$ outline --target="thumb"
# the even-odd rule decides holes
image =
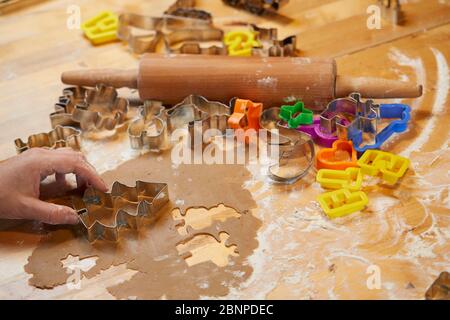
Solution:
[[[37,199],[32,198],[28,198],[25,203],[22,214],[23,218],[33,220],[37,220],[49,224],[75,224],[79,222],[79,218],[75,210],[69,207],[52,203],[48,203]]]

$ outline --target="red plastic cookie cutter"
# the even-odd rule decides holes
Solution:
[[[350,167],[358,167],[357,160],[357,153],[353,147],[352,141],[337,140],[333,143],[332,148],[325,148],[321,150],[317,153],[316,160],[316,169],[327,169],[344,170]]]

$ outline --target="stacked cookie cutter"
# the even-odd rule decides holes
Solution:
[[[55,104],[55,112],[50,114],[50,119],[52,127],[61,126],[74,126],[79,127],[82,131],[103,130],[112,130],[126,121],[129,104],[127,99],[119,98],[116,88],[99,85],[94,88],[74,87],[64,88],[63,95],[59,98],[59,102]]]
[[[137,181],[135,187],[129,187],[118,182],[114,182],[111,193],[104,193],[91,188],[85,190],[83,197],[72,197],[72,205],[79,215],[81,225],[90,243],[98,239],[115,242],[119,240],[119,231],[122,227],[133,229],[138,229],[143,223],[142,218],[146,218],[151,223],[158,219],[160,213],[163,206],[169,201],[168,186],[164,183],[150,183],[141,181]],[[99,220],[106,217],[112,218],[113,222],[107,223]]]
[[[337,139],[342,140],[351,140],[356,151],[360,153],[370,149],[378,149],[390,137],[395,133],[399,133],[405,131],[410,118],[410,107],[404,104],[374,104],[372,100],[362,101],[359,93],[352,93],[348,97],[336,99],[330,102],[321,114],[319,118],[315,118],[312,125],[298,127],[299,130],[309,134],[319,143],[325,146],[330,147]],[[392,121],[382,130],[378,132],[378,125],[381,119],[391,119]]]
[[[119,15],[118,39],[128,43],[130,50],[136,54],[141,54],[147,52],[155,52],[162,39],[167,52],[172,53],[207,54],[226,54],[225,47],[212,46],[204,48],[199,43],[209,41],[222,41],[223,34],[222,30],[213,27],[210,16],[205,15],[201,15],[197,18],[169,15],[165,15],[161,17],[154,17],[129,13]],[[181,43],[183,44],[176,50],[174,45]]]
[[[210,101],[202,96],[196,95],[190,95],[181,102],[171,108],[165,109],[159,101],[149,101],[145,102],[140,111],[140,118],[132,122],[128,128],[128,132],[132,148],[139,149],[145,147],[155,150],[163,150],[169,146],[169,141],[168,134],[173,132],[177,129],[187,128],[191,139],[190,144],[192,148],[199,142],[194,139],[199,135],[203,141],[202,133],[209,129],[216,129],[218,134],[225,134],[228,119],[231,114],[231,109],[224,104],[214,101]],[[157,129],[155,133],[150,132],[149,128],[153,126]]]

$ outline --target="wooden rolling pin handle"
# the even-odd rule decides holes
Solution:
[[[344,97],[354,92],[360,93],[363,98],[381,99],[390,98],[414,98],[422,96],[422,85],[413,85],[408,82],[367,77],[359,77],[337,76],[335,94],[336,97]]]
[[[93,70],[83,70],[67,71],[62,73],[61,79],[63,83],[80,86],[85,86],[94,87],[98,84],[103,84],[108,86],[112,86],[116,88],[128,87],[129,88],[137,88],[137,77],[138,71],[134,69],[130,70],[110,69],[97,69]]]

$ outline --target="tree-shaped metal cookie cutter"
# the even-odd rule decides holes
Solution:
[[[15,144],[17,153],[19,154],[31,148],[35,148],[42,147],[46,148],[55,149],[65,147],[69,147],[75,150],[80,150],[81,146],[80,136],[81,132],[74,128],[70,127],[56,126],[54,129],[47,133],[41,133],[32,135],[28,137],[27,142],[22,141],[20,138],[14,140]]]
[[[72,203],[74,208],[77,212],[81,221],[81,225],[86,234],[89,241],[92,242],[98,239],[110,241],[119,241],[119,229],[123,227],[134,229],[138,229],[143,223],[142,218],[146,218],[151,223],[158,219],[162,208],[169,201],[168,188],[167,184],[163,183],[150,183],[141,181],[137,181],[135,187],[129,187],[116,181],[113,185],[110,193],[104,193],[89,187],[82,197],[72,197]],[[109,222],[100,221],[107,219]]]
[[[313,141],[309,135],[300,131],[293,129],[289,129],[286,125],[282,123],[279,117],[280,108],[269,108],[262,112],[260,120],[260,126],[268,131],[268,136],[278,135],[277,140],[269,136],[267,140],[269,147],[279,147],[279,162],[275,164],[270,165],[268,172],[270,177],[275,181],[288,184],[293,183],[305,176],[313,165],[313,161],[315,157],[315,150]],[[300,165],[298,164],[299,160],[303,163]],[[274,129],[279,131],[274,133]]]
[[[94,88],[72,87],[64,89],[63,96],[59,98],[59,102],[55,106],[55,112],[50,115],[52,127],[59,125],[75,125],[80,127],[82,131],[103,130],[113,130],[117,126],[123,124],[126,120],[129,104],[128,100],[123,98],[118,97],[116,88],[99,85]]]

